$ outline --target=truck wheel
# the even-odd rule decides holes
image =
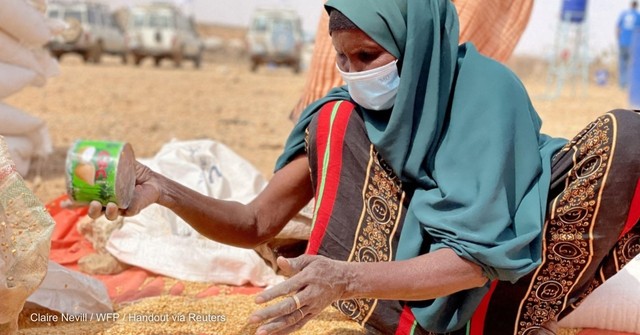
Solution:
[[[136,66],[140,66],[143,59],[145,57],[137,54],[134,54],[133,57],[134,63]]]
[[[193,61],[194,61],[194,66],[196,69],[200,69],[202,64],[202,54],[200,53],[197,55],[196,55]]]
[[[172,58],[175,66],[176,67],[178,68],[182,66],[182,62],[184,58],[184,47],[182,47],[175,53],[174,53]]]
[[[100,40],[89,52],[89,58],[88,60],[96,64],[100,63],[103,50],[102,43]]]
[[[58,51],[55,51],[51,52],[51,54],[56,60],[60,61],[61,57],[63,53]]]

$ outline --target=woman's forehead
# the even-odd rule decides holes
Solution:
[[[331,36],[333,44],[336,48],[344,51],[351,50],[357,50],[377,48],[383,48],[365,33],[361,29],[354,28],[356,29],[340,30],[334,31]]]

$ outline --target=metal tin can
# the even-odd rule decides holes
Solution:
[[[88,140],[77,140],[68,151],[66,161],[66,176],[67,192],[71,199],[79,203],[87,203],[96,200],[105,205],[110,202],[117,204],[119,208],[127,208],[130,203],[135,185],[135,160],[132,148],[128,143],[123,142]]]

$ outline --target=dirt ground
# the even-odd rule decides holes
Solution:
[[[44,88],[29,87],[4,101],[46,121],[54,144],[54,153],[46,159],[34,163],[26,179],[42,202],[48,202],[65,193],[63,169],[67,149],[77,139],[97,139],[127,141],[131,143],[138,157],[151,157],[166,143],[174,139],[183,140],[208,138],[224,143],[257,167],[266,177],[270,177],[274,163],[292,126],[288,113],[299,97],[305,81],[305,73],[295,75],[290,68],[261,67],[254,73],[249,70],[249,63],[243,55],[237,54],[230,58],[210,57],[201,69],[195,69],[188,63],[177,69],[168,62],[156,69],[149,60],[138,67],[120,64],[117,58],[106,58],[102,64],[86,65],[75,55],[64,56],[61,62],[61,75],[50,80]],[[538,62],[536,66],[517,60],[509,63],[521,76],[543,121],[543,131],[554,136],[571,137],[591,120],[610,109],[627,107],[627,94],[611,83],[607,86],[589,85],[586,89],[579,81],[567,82],[558,98],[550,98],[555,89],[547,84],[547,74]]]
[[[100,65],[84,65],[78,56],[70,55],[61,60],[61,76],[51,79],[44,88],[30,87],[4,101],[46,121],[54,146],[54,153],[47,159],[34,164],[27,178],[36,194],[45,203],[65,193],[63,169],[67,150],[76,139],[96,139],[126,141],[132,143],[137,157],[151,157],[166,143],[172,140],[211,139],[224,143],[248,160],[269,177],[276,158],[292,125],[288,118],[289,113],[300,93],[304,82],[304,74],[296,75],[288,68],[259,68],[256,73],[250,72],[248,62],[205,63],[201,69],[195,69],[188,63],[177,69],[168,62],[156,69],[150,61],[139,67],[121,65],[117,59],[107,59]]]

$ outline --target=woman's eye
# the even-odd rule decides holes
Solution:
[[[358,55],[359,60],[366,63],[366,62],[370,62],[376,59],[377,55],[374,54],[369,52],[359,52]]]

